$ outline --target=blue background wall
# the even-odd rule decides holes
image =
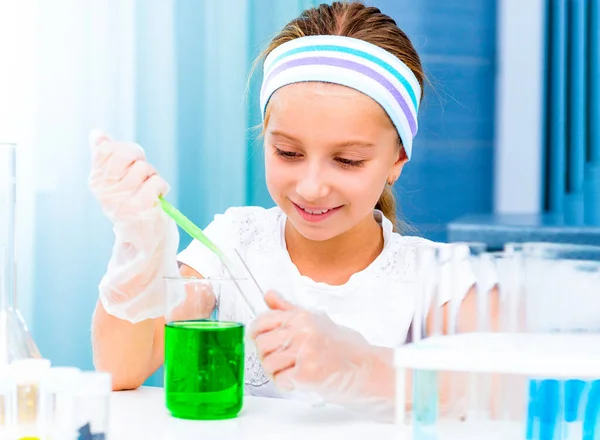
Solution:
[[[416,234],[443,241],[446,235],[446,223],[466,213],[490,213],[493,208],[493,164],[496,51],[496,2],[489,0],[464,0],[453,2],[442,0],[377,0],[372,3],[394,18],[401,29],[405,31],[420,54],[430,83],[426,88],[420,115],[420,129],[415,141],[414,158],[406,167],[396,189],[404,218],[418,228]]]

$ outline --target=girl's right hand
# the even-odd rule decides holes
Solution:
[[[178,277],[177,252],[179,241],[177,226],[161,209],[158,197],[167,193],[169,186],[146,160],[144,150],[138,144],[112,141],[105,133],[94,131],[90,134],[90,145],[92,149],[92,168],[89,178],[90,189],[100,203],[103,213],[112,221],[115,240],[107,270],[99,285],[100,299],[106,312],[121,319],[136,323],[146,319],[162,317],[165,312],[165,290],[164,277]]]

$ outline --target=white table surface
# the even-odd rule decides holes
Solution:
[[[177,419],[170,416],[165,406],[163,388],[143,387],[135,391],[113,392],[111,396],[110,415],[109,440],[151,440],[156,439],[189,440],[200,439],[205,440],[254,439],[267,440],[271,439],[282,440],[341,439],[348,440],[405,439],[400,426],[390,424],[376,423],[366,419],[359,419],[343,408],[336,406],[313,407],[308,403],[282,399],[263,398],[244,396],[244,407],[237,418],[220,421],[193,421]]]

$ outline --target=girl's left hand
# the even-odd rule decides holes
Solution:
[[[374,402],[375,394],[381,394],[381,390],[393,389],[393,383],[378,384],[386,375],[379,374],[382,364],[393,372],[391,361],[391,350],[370,345],[359,333],[351,329],[335,324],[326,314],[311,312],[295,306],[282,299],[274,292],[267,292],[265,299],[271,310],[259,316],[251,327],[250,334],[255,341],[265,372],[273,378],[277,386],[284,390],[296,390],[316,392],[327,401],[355,406],[362,401]],[[387,401],[390,396],[380,396]],[[393,402],[393,391],[390,398]]]

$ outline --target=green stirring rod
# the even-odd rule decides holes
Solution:
[[[241,289],[236,278],[233,274],[233,269],[235,266],[219,248],[205,235],[203,231],[184,215],[161,196],[159,196],[161,206],[165,213],[170,217],[187,233],[193,238],[199,241],[216,255],[220,259],[232,280],[235,284],[240,294],[253,314],[257,317],[258,313]],[[235,251],[252,279],[257,286],[262,294],[260,287],[237,251]]]

